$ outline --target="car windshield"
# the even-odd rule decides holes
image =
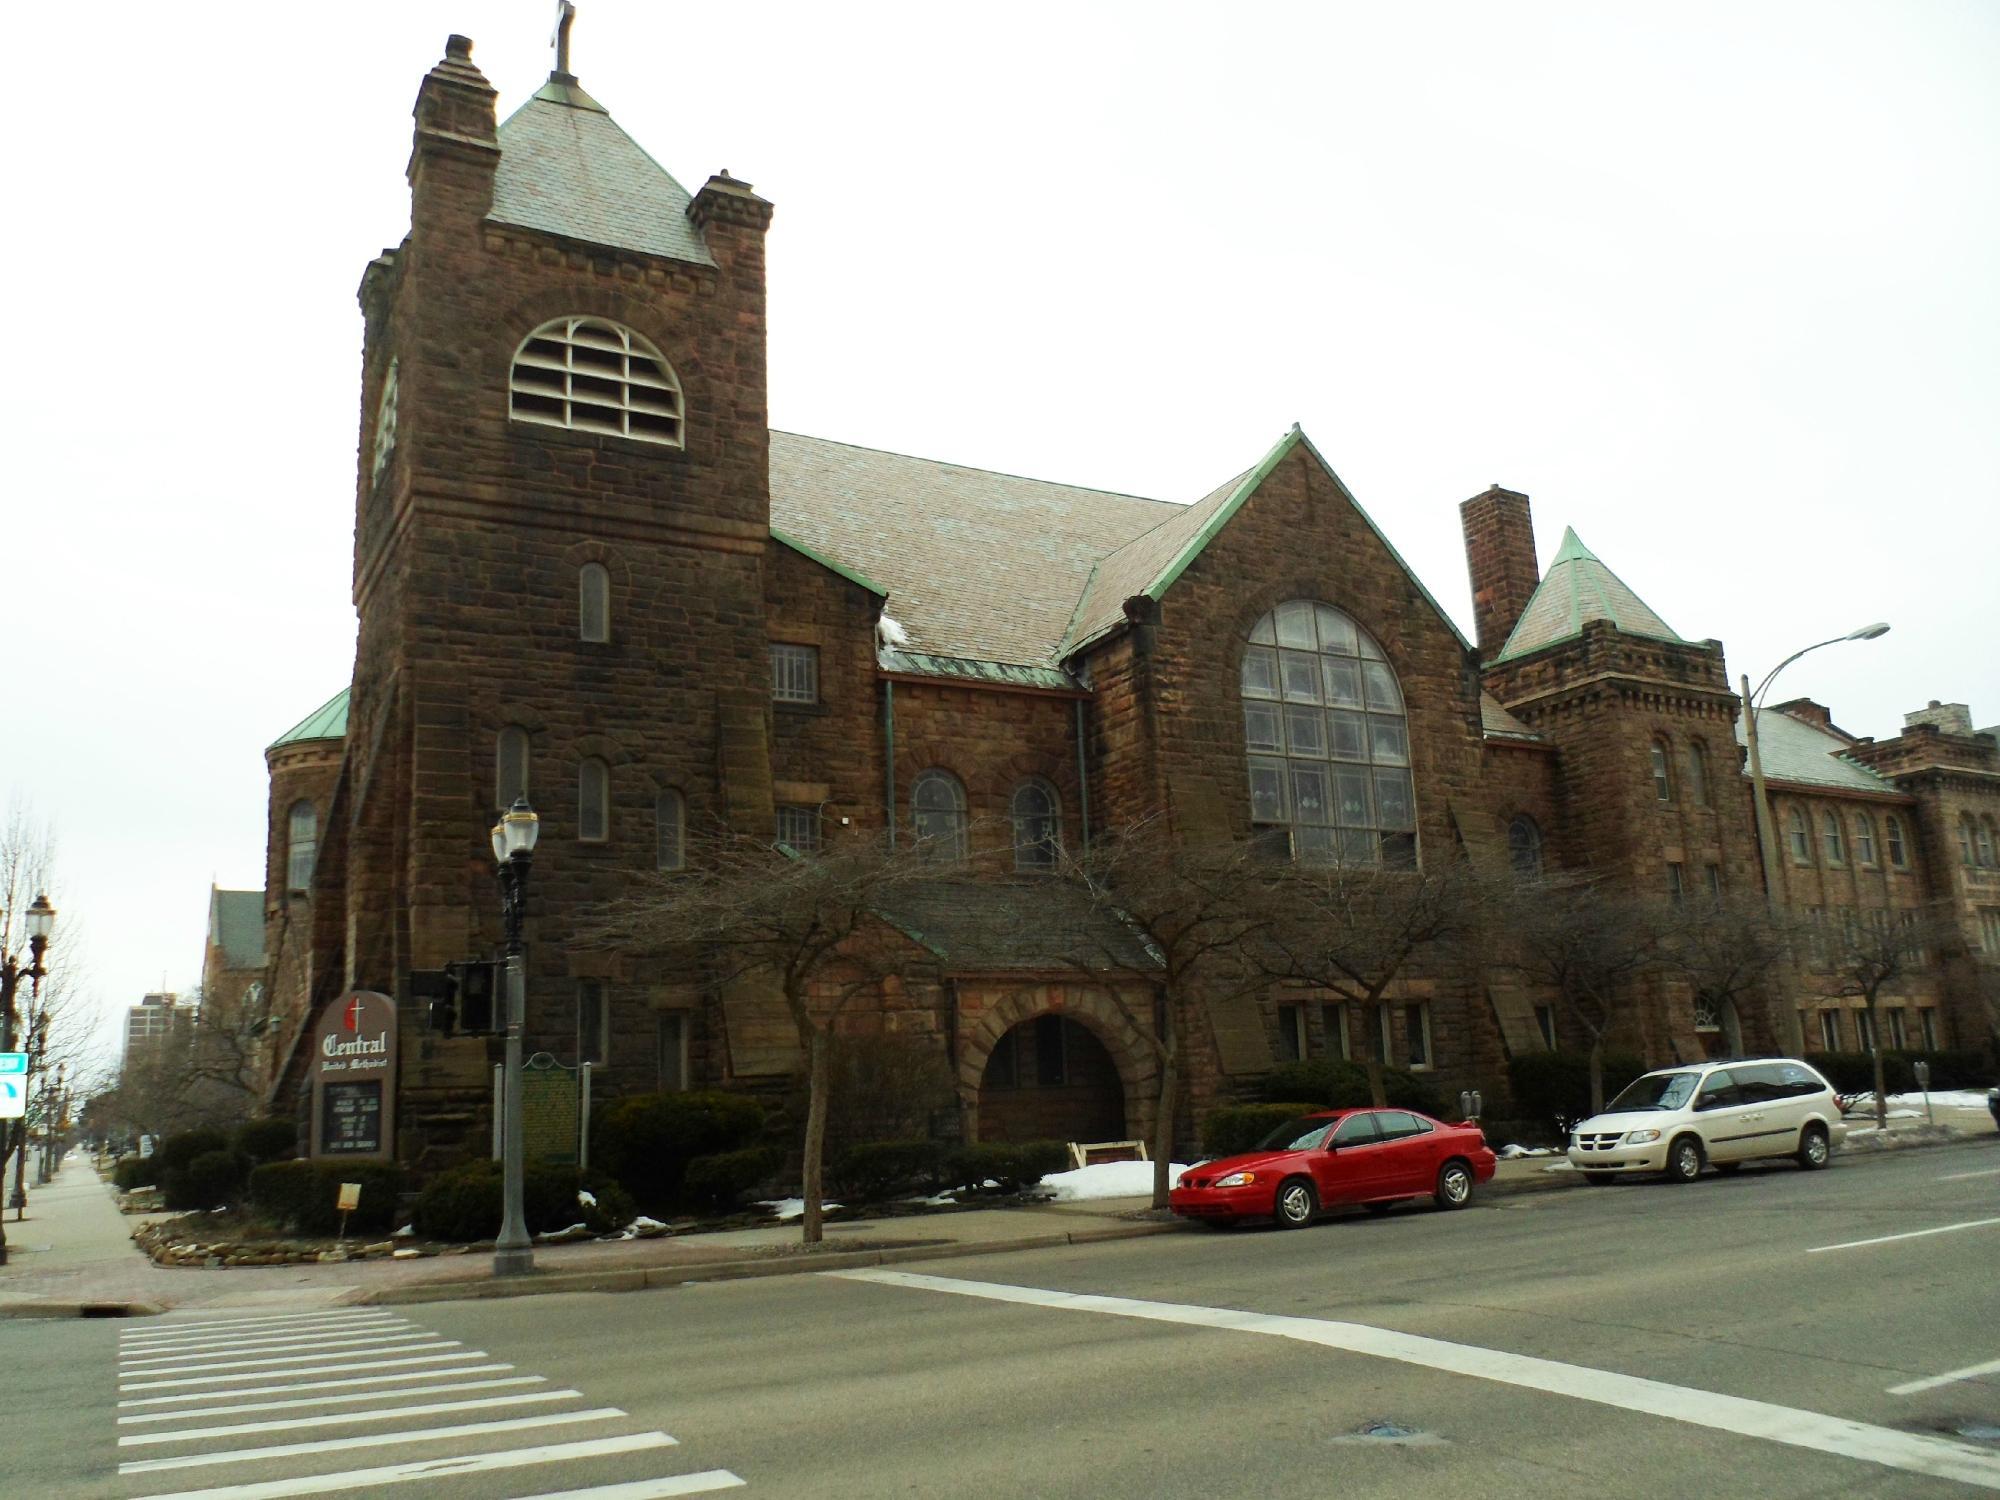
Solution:
[[[1606,1107],[1606,1113],[1652,1110],[1669,1110],[1681,1108],[1693,1093],[1697,1075],[1690,1073],[1663,1073],[1643,1076],[1624,1089]]]
[[[1286,1122],[1271,1132],[1259,1142],[1258,1150],[1297,1150],[1310,1149],[1318,1145],[1334,1121],[1324,1118],[1300,1117]]]

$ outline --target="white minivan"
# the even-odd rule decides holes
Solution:
[[[1674,1181],[1693,1181],[1708,1163],[1727,1174],[1747,1160],[1790,1156],[1808,1171],[1824,1166],[1845,1132],[1840,1109],[1828,1082],[1806,1063],[1790,1059],[1744,1059],[1684,1066],[1647,1073],[1619,1093],[1602,1113],[1578,1123],[1571,1132],[1566,1158],[1594,1184],[1622,1175],[1662,1173]]]

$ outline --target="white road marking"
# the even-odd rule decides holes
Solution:
[[[293,1339],[312,1339],[360,1336],[370,1333],[385,1333],[411,1327],[405,1319],[383,1318],[365,1323],[349,1322],[338,1325],[316,1325],[275,1330],[257,1330],[246,1333],[166,1340],[120,1341],[120,1356],[142,1356],[219,1348],[278,1345]]]
[[[1887,1388],[1887,1393],[1895,1395],[1909,1395],[1989,1374],[2000,1373],[2000,1360],[1995,1360],[1930,1377],[1923,1378]]]
[[[459,1347],[459,1341],[441,1341],[433,1333],[419,1336],[400,1335],[388,1342],[369,1340],[380,1347],[345,1349],[326,1353],[223,1360],[211,1363],[151,1365],[121,1369],[120,1378],[144,1376],[199,1374],[225,1370],[279,1370],[283,1367],[303,1365],[317,1367],[354,1355],[373,1356]]]
[[[543,1383],[547,1377],[533,1375],[448,1382],[402,1390],[354,1392],[340,1395],[318,1395],[286,1400],[269,1400],[118,1417],[118,1426],[194,1420],[262,1411],[322,1407],[333,1405]],[[209,1393],[197,1399],[230,1399],[243,1393]],[[184,1397],[150,1398],[155,1401],[184,1401],[198,1398]],[[387,1379],[409,1377],[381,1377]],[[146,1403],[120,1403],[126,1405]]]
[[[398,1464],[373,1468],[146,1496],[146,1500],[281,1500],[339,1490],[366,1495],[379,1486],[436,1479],[546,1463],[565,1463],[673,1446],[676,1440],[661,1432],[647,1432],[616,1437]]]
[[[727,1470],[711,1470],[695,1474],[609,1484],[527,1497],[523,1500],[669,1500],[674,1497],[743,1486],[744,1480]]]
[[[250,1336],[300,1327],[332,1327],[377,1321],[400,1316],[387,1308],[324,1310],[296,1313],[256,1322],[241,1322],[225,1319],[190,1319],[123,1327],[119,1331],[121,1343],[229,1336]]]
[[[511,1363],[494,1363],[442,1369],[413,1371],[409,1373],[301,1381],[287,1375],[285,1384],[269,1386],[254,1390],[219,1390],[121,1400],[118,1404],[120,1409],[159,1405],[234,1399],[244,1396],[311,1390],[326,1390],[379,1385],[471,1374],[488,1374],[515,1369]],[[477,1354],[453,1357],[482,1358]]]
[[[1973,1221],[1967,1221],[1931,1228],[1830,1245],[1809,1248],[1805,1253],[1818,1253],[1870,1246],[2000,1224],[2000,1218],[1989,1218]]]
[[[119,1393],[286,1378],[290,1374],[313,1374],[402,1367],[451,1362],[455,1360],[488,1358],[484,1351],[461,1351],[390,1359],[376,1359],[339,1363],[329,1362],[308,1370],[292,1372],[260,1371],[231,1374],[192,1376],[173,1379],[120,1382]]]
[[[219,1348],[133,1356],[121,1355],[118,1362],[122,1370],[135,1373],[154,1367],[184,1362],[193,1367],[206,1363],[215,1368],[229,1368],[225,1362],[230,1356],[268,1353],[280,1350],[345,1350],[412,1340],[433,1339],[438,1336],[426,1330],[406,1328],[372,1334],[334,1337],[269,1340]]]
[[[2000,1490],[2000,1453],[1960,1443],[1598,1369],[1347,1322],[1029,1288],[885,1270],[820,1272],[832,1277],[1068,1311],[1078,1311],[1219,1330],[1271,1335],[1566,1397],[1712,1429]]]
[[[480,1437],[505,1432],[612,1419],[628,1415],[621,1408],[605,1407],[576,1412],[547,1414],[493,1422],[460,1424],[436,1428],[365,1435],[120,1463],[120,1475],[151,1473],[174,1469],[259,1461],[331,1451]]]
[[[1934,1180],[1945,1182],[1972,1179],[2000,1175],[2000,1168],[1993,1168],[1983,1170],[1957,1173],[1940,1176]]]
[[[581,1399],[581,1392],[573,1389],[560,1389],[522,1394],[432,1402],[406,1406],[305,1417],[295,1417],[119,1437],[117,1446],[125,1448],[271,1431],[299,1430],[528,1404]]]
[[[228,1317],[188,1317],[121,1331],[125,1336],[170,1335],[196,1329],[209,1330],[283,1323],[294,1323],[304,1319],[328,1320],[342,1317],[361,1318],[381,1315],[379,1309],[359,1307],[350,1309],[328,1308],[250,1316]]]

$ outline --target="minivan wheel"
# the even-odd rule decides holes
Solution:
[[[1665,1175],[1669,1180],[1677,1182],[1692,1182],[1698,1178],[1704,1163],[1704,1154],[1698,1140],[1692,1136],[1683,1136],[1676,1139],[1669,1148]]]
[[[1280,1228],[1301,1228],[1312,1220],[1317,1208],[1316,1196],[1310,1183],[1302,1178],[1292,1178],[1281,1183],[1276,1195],[1275,1220]]]
[[[1446,1163],[1440,1170],[1434,1197],[1438,1208],[1445,1210],[1461,1209],[1471,1202],[1474,1186],[1474,1178],[1468,1165],[1463,1161],[1455,1159]]]
[[[1818,1124],[1810,1124],[1803,1130],[1796,1158],[1802,1169],[1817,1170],[1827,1165],[1830,1155],[1830,1147],[1827,1133],[1824,1127]]]

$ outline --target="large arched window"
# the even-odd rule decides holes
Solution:
[[[510,375],[510,414],[515,421],[621,436],[676,448],[683,446],[683,396],[674,372],[659,351],[627,327],[602,319],[569,316],[543,325],[527,337],[515,354]]]
[[[966,801],[962,786],[952,774],[942,769],[929,769],[918,775],[912,791],[912,811],[915,834],[933,856],[942,859],[963,860],[968,853]]]
[[[1052,870],[1057,862],[1060,850],[1060,818],[1059,801],[1053,789],[1041,780],[1030,780],[1014,790],[1010,806],[1013,833],[1014,861],[1016,870],[1039,872]]]
[[[587,757],[579,765],[578,838],[583,841],[599,842],[608,838],[609,794],[608,766],[601,758]]]
[[[292,804],[288,816],[287,861],[287,890],[297,892],[308,891],[316,859],[317,837],[317,816],[315,806],[307,799]]]
[[[685,860],[685,804],[681,793],[673,788],[659,791],[656,801],[656,865],[658,869],[671,871],[683,868]]]
[[[1509,854],[1513,869],[1519,876],[1538,877],[1543,873],[1543,843],[1541,831],[1533,819],[1524,814],[1514,818],[1509,828]]]
[[[581,641],[599,643],[608,642],[610,638],[610,582],[608,570],[600,563],[585,563],[579,571],[579,632]]]
[[[495,796],[497,809],[504,811],[512,806],[516,801],[527,797],[529,790],[529,760],[530,740],[527,730],[519,726],[510,725],[502,728],[496,738],[495,764],[496,784]]]
[[[1241,683],[1253,824],[1287,828],[1294,853],[1303,861],[1413,867],[1416,857],[1414,801],[1405,707],[1395,675],[1376,643],[1341,610],[1305,601],[1290,601],[1264,616],[1252,630],[1243,656]]]

